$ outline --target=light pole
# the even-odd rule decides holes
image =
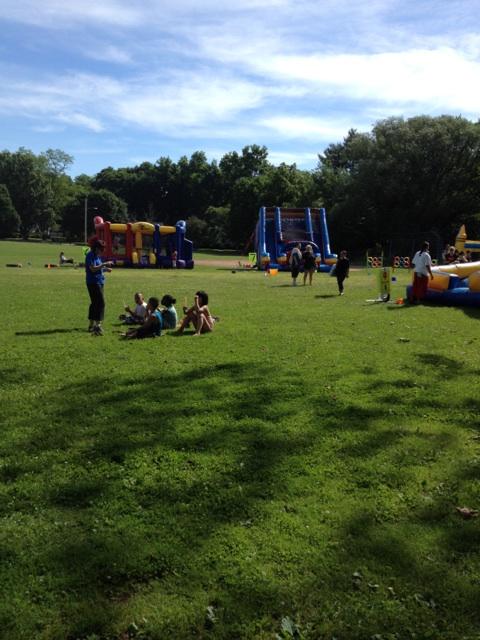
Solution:
[[[87,221],[88,201],[88,196],[85,196],[84,201],[84,241],[86,245],[87,243]]]

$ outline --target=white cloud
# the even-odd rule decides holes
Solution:
[[[311,140],[311,142],[336,140],[341,139],[347,134],[350,128],[365,129],[366,127],[365,123],[355,123],[350,120],[333,117],[328,119],[324,117],[318,118],[311,116],[300,117],[300,116],[280,115],[260,120],[259,124],[264,127],[271,129],[280,136],[284,138]]]
[[[318,154],[311,152],[293,152],[269,150],[268,160],[273,164],[276,165],[283,163],[290,165],[295,164],[300,167],[305,166],[311,166],[318,161]]]
[[[163,86],[161,81],[155,85],[132,86],[130,94],[117,101],[114,108],[117,115],[122,119],[140,126],[168,132],[173,128],[205,126],[209,123],[212,129],[220,122],[227,120],[238,113],[247,111],[261,105],[265,97],[265,91],[260,87],[248,82],[228,77],[215,77],[208,72],[204,74],[186,74],[173,80]]]
[[[310,86],[314,91],[321,91],[330,96],[341,96],[359,100],[381,101],[387,104],[412,104],[449,109],[459,109],[472,113],[480,110],[480,63],[468,59],[460,53],[451,49],[444,48],[435,50],[417,50],[369,55],[348,55],[289,57],[282,56],[263,63],[264,71],[289,80],[295,79]]]
[[[9,22],[18,22],[41,27],[55,28],[59,29],[81,23],[92,23],[119,26],[135,26],[142,23],[142,14],[139,10],[120,0],[82,0],[82,2],[66,2],[62,0],[43,0],[39,2],[35,0],[2,0],[0,7],[0,18]]]
[[[79,126],[90,130],[97,133],[103,131],[104,127],[98,119],[91,117],[81,113],[72,112],[68,113],[62,113],[57,115],[56,119],[62,122],[75,126]]]
[[[128,64],[132,62],[131,54],[125,49],[123,49],[114,45],[98,46],[93,45],[86,50],[83,50],[84,55],[92,59],[107,62],[111,62],[119,64]]]
[[[281,39],[274,36],[266,42],[263,38],[244,42],[238,33],[231,38],[226,33],[208,38],[203,33],[200,38],[201,48],[204,55],[212,60],[223,60],[246,73],[254,74],[260,82],[277,83],[281,94],[281,87],[295,85],[299,95],[308,93],[313,97],[343,100],[347,99],[362,103],[384,104],[385,109],[403,107],[410,111],[420,111],[428,113],[453,112],[471,116],[480,112],[480,39],[471,35],[463,41],[464,49],[437,45],[431,48],[411,48],[373,53],[295,53],[282,47]]]

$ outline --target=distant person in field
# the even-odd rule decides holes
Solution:
[[[100,256],[104,249],[105,245],[103,241],[96,239],[92,244],[90,251],[86,255],[85,261],[86,279],[86,284],[91,301],[88,314],[89,324],[88,331],[95,335],[103,335],[102,322],[104,318],[105,303],[104,292],[105,272],[111,272],[111,267],[113,263],[109,261],[103,262]]]
[[[412,262],[414,269],[414,277],[413,284],[409,300],[409,302],[414,303],[422,301],[425,297],[427,292],[429,277],[433,280],[433,274],[431,269],[432,263],[431,257],[429,251],[429,244],[426,240],[422,245],[421,249],[415,253]]]
[[[297,283],[297,278],[299,274],[302,260],[301,245],[299,242],[292,250],[290,254],[289,262],[291,270],[292,284],[295,287]]]
[[[145,302],[143,294],[141,292],[137,292],[134,294],[135,306],[133,310],[127,305],[125,305],[125,314],[121,314],[118,319],[122,320],[125,324],[143,324],[145,320],[147,313],[147,303]]]
[[[169,294],[165,294],[160,302],[163,307],[161,311],[163,323],[163,327],[165,330],[176,329],[178,320],[177,312],[175,307],[176,299]]]
[[[74,262],[73,258],[66,258],[66,257],[63,251],[61,253],[60,251],[59,262],[59,263],[61,266],[67,264],[74,264]]]
[[[347,251],[342,249],[336,263],[335,270],[335,275],[337,280],[339,295],[344,295],[344,280],[349,277],[350,262],[347,256]]]
[[[182,334],[187,327],[191,324],[194,326],[196,336],[209,332],[213,330],[216,318],[212,317],[208,305],[209,300],[208,295],[205,291],[197,291],[194,298],[194,304],[190,308],[184,307],[183,310],[185,315],[178,329],[177,333]]]
[[[303,285],[306,285],[307,275],[309,279],[309,285],[312,285],[313,274],[314,274],[316,267],[315,257],[313,251],[312,244],[307,244],[304,251],[303,256],[303,264],[304,272],[303,281]]]
[[[159,300],[155,297],[150,297],[147,304],[147,316],[143,324],[136,328],[131,328],[124,334],[122,334],[125,339],[143,339],[149,337],[153,337],[160,336],[163,325],[163,321],[161,312],[159,308]]]

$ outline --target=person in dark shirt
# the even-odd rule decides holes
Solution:
[[[105,301],[103,292],[105,279],[104,272],[112,272],[110,267],[114,264],[110,261],[102,262],[101,255],[105,246],[104,242],[98,239],[93,242],[91,249],[87,254],[85,259],[86,283],[91,302],[88,315],[89,323],[88,331],[95,335],[99,336],[103,335],[103,330],[101,324],[104,317]]]
[[[339,292],[339,296],[344,294],[344,288],[343,284],[345,279],[349,277],[349,273],[350,263],[347,254],[347,250],[342,250],[336,264],[335,273],[337,280]]]
[[[312,245],[308,244],[307,245],[303,254],[303,266],[304,270],[303,285],[306,285],[307,277],[309,277],[309,284],[312,285],[313,272],[314,274],[316,267],[315,255],[314,255]]]

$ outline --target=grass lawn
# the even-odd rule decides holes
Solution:
[[[62,246],[0,242],[0,279],[4,312],[0,329],[0,371],[1,415],[0,465],[0,637],[10,640],[95,640],[216,638],[404,640],[480,638],[480,519],[463,519],[455,507],[480,508],[479,353],[480,310],[365,303],[376,296],[376,280],[363,270],[351,273],[344,298],[336,296],[336,279],[316,274],[313,287],[291,287],[288,273],[269,278],[260,273],[201,266],[191,271],[117,270],[107,276],[105,337],[93,337],[86,332],[88,299],[81,268],[44,269],[44,262],[56,260]],[[138,288],[148,295],[174,294],[178,309],[200,287],[210,294],[212,312],[222,317],[213,334],[200,337],[165,335],[156,340],[120,342],[117,316]],[[400,272],[392,297],[402,296],[409,275]],[[81,259],[81,248],[63,246],[67,256]],[[22,269],[5,268],[7,262],[23,262]]]

